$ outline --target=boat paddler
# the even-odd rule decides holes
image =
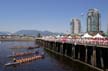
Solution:
[[[37,55],[39,55],[39,51],[36,50],[35,53]]]
[[[13,58],[13,61],[16,62],[16,58]]]

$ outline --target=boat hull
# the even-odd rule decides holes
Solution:
[[[10,63],[6,63],[5,66],[8,66],[20,64],[17,62],[8,62]]]

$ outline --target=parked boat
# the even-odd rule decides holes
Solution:
[[[24,52],[22,53],[16,53],[13,55],[7,56],[10,57],[15,57],[28,55],[35,54],[32,52]]]
[[[39,45],[37,45],[33,47],[31,46],[30,46],[26,49],[34,49],[39,48]]]
[[[35,49],[35,47],[29,47],[26,49]]]
[[[41,46],[37,45],[36,44],[35,48],[39,48]]]

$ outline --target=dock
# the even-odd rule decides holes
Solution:
[[[55,39],[47,39],[37,38],[36,40],[36,44],[37,44],[54,53],[57,54],[64,56],[72,60],[83,64],[99,71],[108,71],[108,41],[107,43],[108,38],[107,40],[104,40],[103,39],[98,41],[91,42],[91,40],[90,38],[88,42],[87,38],[86,40],[84,39],[79,39],[81,40],[76,39],[72,39],[64,41],[62,41]],[[104,41],[102,43],[102,40]],[[101,44],[100,42],[101,41]]]

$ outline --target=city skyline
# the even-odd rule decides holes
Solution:
[[[0,15],[0,31],[4,31],[13,32],[24,29],[42,30],[46,30],[54,32],[60,32],[67,33],[67,31],[70,31],[70,23],[71,19],[75,17],[80,19],[81,21],[81,27],[83,32],[86,32],[86,23],[87,13],[89,9],[93,8],[97,8],[99,11],[101,15],[101,20],[100,18],[102,30],[106,32],[107,30],[107,26],[108,20],[107,22],[108,16],[107,3],[108,1],[98,0],[88,0],[84,1],[76,0],[17,0],[19,1],[11,0],[3,0],[5,1],[0,1],[0,10],[1,8]]]

